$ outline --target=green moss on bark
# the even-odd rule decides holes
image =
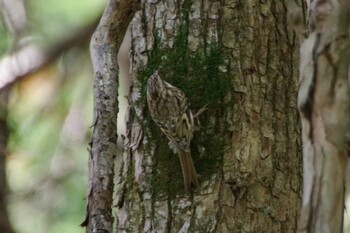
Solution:
[[[190,51],[187,46],[188,44],[188,16],[185,11],[184,16],[185,22],[174,39],[174,43],[171,49],[160,43],[160,38],[155,38],[155,45],[153,50],[148,53],[148,63],[144,70],[140,72],[138,77],[141,84],[141,96],[142,106],[146,106],[146,90],[148,78],[157,70],[161,70],[162,79],[181,89],[187,96],[190,106],[194,113],[199,109],[205,105],[209,109],[200,116],[202,128],[195,132],[195,136],[191,144],[191,152],[199,177],[201,183],[214,174],[221,172],[220,167],[222,160],[224,145],[224,122],[219,121],[222,117],[227,106],[225,99],[232,86],[231,79],[226,75],[219,71],[219,67],[224,64],[225,54],[218,45],[205,46],[195,52]],[[152,120],[146,107],[145,110],[143,125],[147,136],[150,140],[150,144],[146,146],[146,153],[150,153],[150,145],[156,145],[154,170],[156,174],[150,177],[149,183],[151,184],[154,193],[159,199],[159,195],[166,194],[166,196],[174,197],[178,194],[184,194],[183,180],[180,163],[177,155],[174,155],[168,145],[169,141]],[[153,35],[157,35],[156,31]]]

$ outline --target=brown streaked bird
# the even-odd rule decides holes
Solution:
[[[170,145],[178,155],[180,160],[184,181],[185,190],[188,194],[192,184],[197,187],[199,184],[195,167],[191,156],[190,145],[194,131],[194,119],[206,109],[202,108],[195,116],[188,107],[187,99],[185,95],[181,90],[162,80],[157,70],[156,72],[151,75],[148,81],[147,88],[147,99],[149,111],[151,116],[154,121],[160,128],[170,141]]]

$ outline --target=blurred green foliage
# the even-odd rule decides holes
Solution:
[[[4,54],[6,52],[9,42],[9,36],[7,32],[6,33],[6,29],[4,24],[1,19],[0,22],[0,36],[1,34],[0,39],[0,55]]]
[[[9,205],[10,216],[14,229],[19,233],[59,233],[63,232],[72,233],[86,232],[79,225],[84,217],[87,186],[88,153],[86,149],[90,138],[92,119],[92,85],[93,77],[87,41],[86,45],[68,50],[53,64],[26,78],[12,88],[10,97],[8,122],[11,132],[9,144],[9,155],[7,165],[8,181],[10,190]],[[73,1],[67,0],[54,1],[36,0],[34,1],[25,1],[28,19],[28,29],[25,36],[34,38],[33,42],[48,47],[75,33],[79,28],[88,24],[101,15],[107,1],[95,0],[88,1],[78,0]],[[11,42],[12,35],[0,21],[0,56],[5,57]]]
[[[77,28],[92,21],[102,13],[107,0],[92,0],[88,1],[78,0],[70,1],[72,0],[61,0],[57,1],[49,0],[28,1],[27,7],[30,24],[29,26],[34,36],[37,35],[42,36],[42,43],[49,43],[63,38],[68,34],[73,32]]]

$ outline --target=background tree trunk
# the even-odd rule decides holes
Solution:
[[[350,49],[349,32],[349,7],[350,1],[346,0],[333,1],[313,0],[309,6],[309,24],[311,30],[308,37],[303,43],[301,49],[300,76],[300,87],[298,97],[298,104],[302,122],[304,177],[303,200],[298,232],[302,233],[325,232],[343,232],[343,218],[345,187],[345,171],[349,155],[350,107],[349,94],[350,96],[349,79]]]
[[[118,180],[116,201],[116,232],[295,232],[300,203],[301,162],[298,118],[296,107],[296,99],[298,68],[298,46],[295,36],[287,25],[285,1],[210,1],[206,0],[160,1],[145,1],[131,23],[132,48],[131,55],[132,85],[129,100],[130,106],[126,117],[127,131],[123,139],[124,150]],[[202,185],[190,195],[185,195],[179,159],[169,149],[167,139],[151,120],[146,104],[145,86],[148,78],[157,69],[161,69],[166,75],[162,78],[184,91],[195,111],[206,104],[208,109],[201,120],[202,128],[195,135],[192,145],[192,156]]]
[[[7,208],[8,203],[7,199],[8,195],[8,190],[6,169],[7,146],[9,134],[9,130],[7,124],[7,116],[8,112],[7,108],[8,104],[9,89],[7,88],[0,90],[0,232],[7,233],[12,233],[14,232],[11,225]]]

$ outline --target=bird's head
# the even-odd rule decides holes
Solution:
[[[161,92],[164,88],[164,82],[160,77],[159,72],[157,69],[150,77],[148,80],[147,87],[147,95],[150,97],[158,96],[160,91]]]

